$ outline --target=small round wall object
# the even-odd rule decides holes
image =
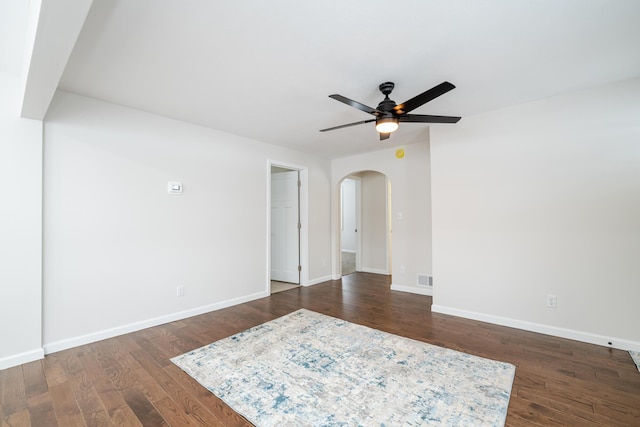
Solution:
[[[395,154],[395,155],[398,159],[402,159],[405,155],[405,152],[403,148],[397,148]]]

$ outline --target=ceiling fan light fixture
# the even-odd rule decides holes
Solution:
[[[457,123],[462,117],[413,114],[408,113],[455,88],[455,86],[449,82],[446,81],[400,104],[395,104],[397,103],[388,97],[394,88],[394,83],[390,82],[383,83],[379,86],[379,90],[386,97],[379,103],[377,108],[373,108],[338,94],[329,95],[329,97],[373,116],[374,118],[353,123],[350,123],[319,130],[323,132],[374,122],[376,130],[379,134],[381,141],[389,138],[391,133],[397,130],[400,122],[423,123]]]
[[[398,122],[397,118],[391,117],[384,118],[380,118],[376,120],[376,124],[375,129],[380,133],[390,133],[396,131],[398,128]]]

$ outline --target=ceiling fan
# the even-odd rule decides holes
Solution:
[[[384,100],[379,103],[377,108],[372,108],[338,94],[329,95],[329,97],[358,109],[374,116],[375,118],[357,122],[342,125],[320,130],[320,132],[324,132],[366,123],[376,122],[376,129],[380,134],[380,140],[384,140],[389,138],[391,132],[397,130],[399,122],[426,123],[457,123],[462,117],[409,114],[407,113],[440,96],[455,88],[453,84],[446,81],[416,96],[401,104],[396,104],[389,96],[395,86],[393,82],[386,82],[379,85],[379,89],[385,97]]]

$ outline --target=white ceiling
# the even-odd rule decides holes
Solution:
[[[338,157],[423,140],[428,129],[426,124],[406,123],[386,141],[379,141],[372,123],[320,134],[317,130],[372,117],[327,97],[335,92],[374,107],[383,99],[376,86],[387,80],[397,83],[391,98],[400,103],[448,79],[458,87],[412,113],[465,116],[640,75],[640,0],[453,0],[432,1],[330,0],[318,1],[282,0],[251,0],[235,1],[207,0],[94,0],[59,84],[59,89],[95,98],[326,157]]]

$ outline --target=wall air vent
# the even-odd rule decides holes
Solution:
[[[418,286],[425,286],[432,287],[433,285],[432,276],[422,275],[418,275],[417,278],[417,282]]]

